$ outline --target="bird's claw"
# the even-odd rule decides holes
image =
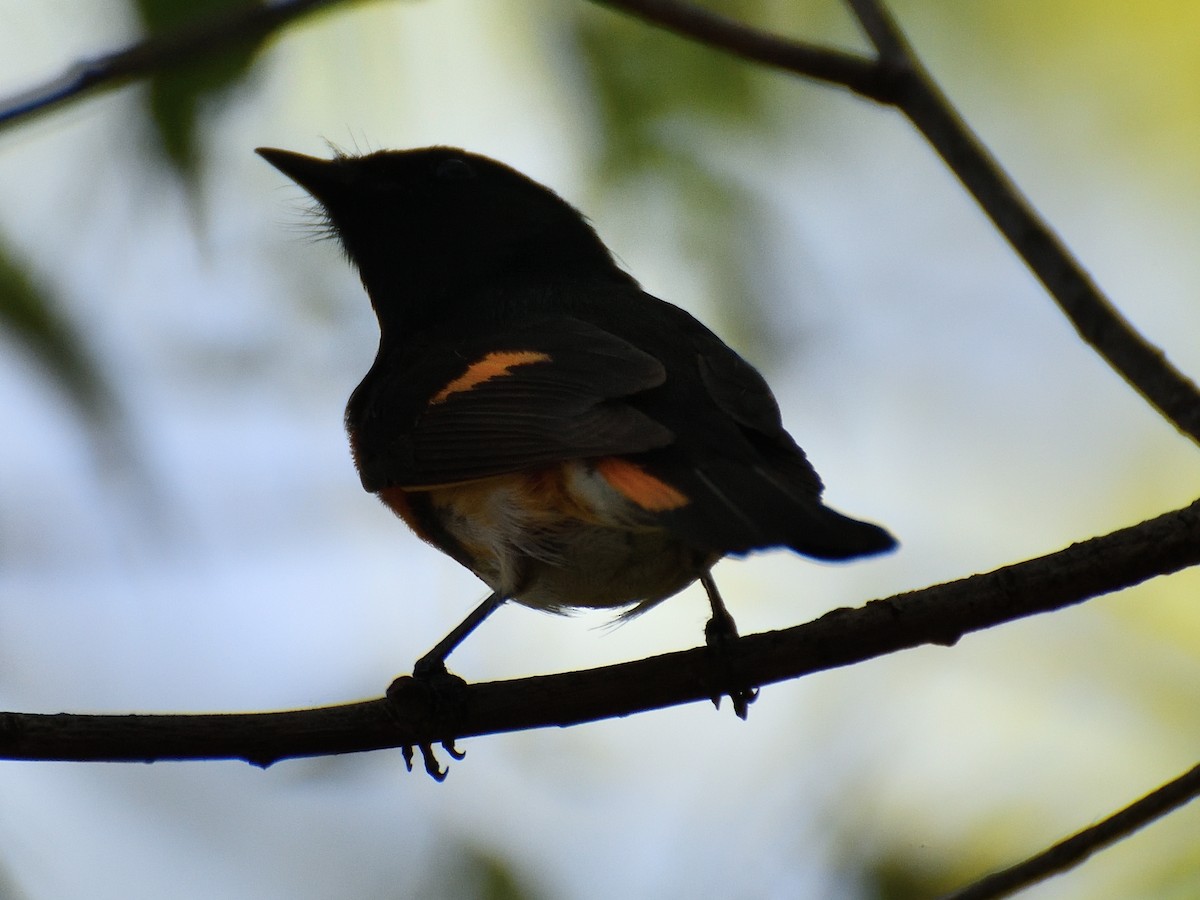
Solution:
[[[449,673],[441,659],[429,660],[424,658],[415,665],[413,676],[401,676],[394,680],[386,692],[387,698],[394,704],[404,703],[407,709],[415,691],[419,695],[423,718],[443,720],[453,719],[462,702],[462,693],[467,683],[458,676]],[[449,772],[439,764],[431,742],[402,745],[402,752],[407,770],[412,772],[416,749],[421,752],[426,773],[437,782],[443,782]],[[440,746],[453,760],[462,760],[466,753],[457,749],[453,737],[439,741]]]
[[[422,755],[425,770],[429,776],[439,783],[444,781],[448,774],[448,769],[442,767],[437,759],[431,744],[425,743],[417,745],[405,745],[401,748],[406,767],[410,773],[413,769],[413,761],[415,757],[415,749],[419,749]],[[466,757],[465,751],[459,751],[452,739],[440,742],[440,746],[455,760],[461,760]]]

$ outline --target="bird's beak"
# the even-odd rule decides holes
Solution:
[[[326,160],[280,149],[268,148],[259,148],[254,151],[277,169],[301,186],[316,199],[324,203],[345,190],[348,185],[345,168],[339,165],[337,160]]]

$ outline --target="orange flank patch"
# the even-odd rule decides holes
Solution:
[[[468,391],[485,382],[510,375],[515,367],[540,362],[547,362],[551,360],[550,354],[535,351],[493,351],[471,364],[464,373],[450,382],[433,396],[430,403],[435,404],[443,402],[453,394]]]
[[[595,469],[609,485],[642,509],[652,512],[662,512],[683,507],[690,502],[687,496],[667,483],[652,475],[636,464],[616,457],[604,457],[595,462]]]
[[[562,465],[555,465],[526,473],[522,481],[525,501],[530,509],[538,510],[551,518],[564,517],[592,523],[599,523],[597,512],[585,498],[576,496],[568,483],[567,468]]]
[[[428,540],[415,515],[405,489],[400,487],[388,487],[378,492],[379,498],[397,515],[422,539]]]

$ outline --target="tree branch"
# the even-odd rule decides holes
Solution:
[[[0,129],[98,90],[117,87],[131,80],[190,64],[199,58],[239,44],[257,43],[288,22],[341,0],[274,0],[214,16],[174,31],[148,37],[123,48],[92,59],[79,60],[58,76],[0,101]]]
[[[215,715],[78,715],[0,714],[0,758],[91,761],[141,761],[227,758],[265,765],[287,758],[428,745],[460,738],[552,726],[568,726],[712,698],[719,690],[721,670],[704,647],[618,665],[555,675],[464,686],[452,703],[432,703],[429,692],[408,677],[398,679],[386,699],[302,711]],[[1031,615],[1059,609],[1200,563],[1200,502],[1051,554],[984,574],[872,602],[860,608],[835,610],[802,626],[744,637],[731,644],[722,663],[754,685],[766,685],[925,644],[953,645],[962,635]]]
[[[864,56],[788,39],[747,25],[690,3],[673,0],[592,0],[597,4],[618,10],[675,34],[719,49],[744,59],[848,89],[869,99],[885,103],[888,88],[875,61]]]
[[[993,900],[1011,895],[1040,881],[1079,865],[1094,853],[1128,836],[1137,830],[1200,796],[1200,764],[1187,772],[1102,821],[1009,868],[992,874],[948,896],[943,900]]]
[[[775,37],[676,0],[593,0],[745,59],[794,74],[847,87],[864,96],[899,109],[924,136],[1054,298],[1080,335],[1136,390],[1184,435],[1200,444],[1200,393],[1195,384],[1170,364],[1160,349],[1146,342],[1108,300],[963,121],[923,67],[893,19],[878,0],[846,0],[871,41],[880,50],[880,58],[870,64],[872,75],[862,70],[861,62],[848,70],[817,66],[802,51],[806,46]],[[798,57],[790,58],[789,45]]]
[[[893,102],[919,130],[1057,302],[1084,341],[1091,345],[1122,377],[1181,432],[1200,444],[1200,393],[1195,384],[1167,361],[1161,350],[1147,342],[1106,297],[1045,221],[1040,217],[975,134],[966,125],[924,67],[890,15],[878,0],[847,0],[870,37],[893,61],[887,76],[894,83]]]
[[[875,47],[881,60],[893,65],[907,65],[912,58],[912,54],[902,34],[893,20],[877,0],[846,0],[847,4],[858,20],[868,38]]]

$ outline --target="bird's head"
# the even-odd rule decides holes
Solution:
[[[583,216],[555,193],[500,162],[456,148],[434,147],[399,151],[382,151],[359,156],[339,154],[327,160],[278,149],[262,148],[256,152],[307,191],[319,203],[328,227],[357,267],[381,319],[391,318],[390,305],[453,303],[457,297],[486,285],[516,281],[529,284],[544,278],[596,278],[619,273],[610,254]]]

